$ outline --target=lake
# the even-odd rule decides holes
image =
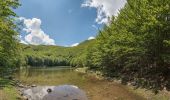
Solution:
[[[129,91],[127,87],[123,85],[105,80],[98,79],[94,76],[92,75],[88,75],[74,71],[71,67],[65,67],[59,66],[61,67],[43,68],[28,68],[22,69],[15,74],[17,75],[15,75],[18,80],[22,81],[23,84],[33,84],[43,86],[49,86],[68,85],[73,85],[77,86],[81,89],[85,91],[88,96],[89,100],[146,100],[140,96]]]

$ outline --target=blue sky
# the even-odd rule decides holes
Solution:
[[[107,23],[106,18],[107,17],[111,15],[118,13],[115,11],[121,7],[122,2],[114,4],[113,5],[117,6],[116,4],[120,5],[116,8],[112,8],[114,9],[113,13],[109,13],[113,10],[109,10],[112,9],[107,7],[103,8],[104,9],[108,8],[108,11],[103,10],[103,15],[98,12],[103,9],[99,9],[103,6],[100,5],[108,6],[110,5],[104,5],[104,3],[107,4],[107,2],[103,1],[103,3],[95,5],[96,1],[98,1],[100,2],[100,0],[22,0],[19,2],[23,5],[14,11],[20,16],[25,24],[25,31],[21,31],[21,40],[30,44],[47,44],[47,45],[51,43],[57,45],[66,46],[70,46],[75,43],[79,43],[83,41],[88,39],[90,37],[95,37],[97,33],[97,28],[101,29],[103,25]],[[47,37],[42,40],[39,38],[43,38],[41,37]],[[108,0],[109,1],[111,2],[115,0]],[[46,43],[49,39],[50,42]],[[102,20],[106,20],[103,23]],[[123,1],[125,0],[121,0],[119,1]],[[31,22],[31,27],[30,25]],[[37,28],[32,28],[35,27]],[[34,31],[29,31],[32,30]]]

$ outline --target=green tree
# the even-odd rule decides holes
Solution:
[[[13,11],[13,9],[17,8],[19,5],[18,0],[0,0],[0,60],[1,72],[3,68],[4,69],[9,69],[9,68],[18,66],[20,62],[18,58],[19,48],[18,35],[18,28],[15,22],[16,16],[16,15]]]
[[[92,68],[97,68],[101,70],[105,75],[114,77],[121,78],[123,83],[130,82],[135,82],[137,86],[141,86],[155,90],[170,86],[169,80],[170,78],[168,73],[170,72],[170,65],[169,61],[170,53],[170,47],[169,43],[170,39],[170,23],[169,19],[170,9],[170,0],[127,0],[126,6],[122,9],[117,17],[113,17],[111,23],[104,28],[99,34],[97,38],[94,46],[89,52],[87,57],[91,59],[89,60],[87,59],[89,67]]]

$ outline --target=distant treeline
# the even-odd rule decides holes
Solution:
[[[47,57],[40,58],[38,57],[28,56],[26,57],[27,65],[34,66],[41,66],[39,67],[44,66],[50,66],[48,67],[53,66],[70,66],[69,59],[64,58],[60,58],[52,59],[50,57],[46,58]]]
[[[68,66],[79,67],[83,67],[84,65],[82,63],[83,55],[85,55],[86,49],[95,41],[93,40],[87,40],[83,42],[78,46],[76,47],[69,47],[51,46],[45,46],[41,45],[37,46],[31,45],[22,45],[22,49],[23,65],[27,65],[37,67],[48,66],[46,67],[63,66]]]

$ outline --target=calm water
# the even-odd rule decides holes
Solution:
[[[17,72],[16,77],[18,79],[25,83],[29,84],[46,85],[63,85],[61,84],[75,85],[80,86],[87,81],[86,78],[86,76],[84,74],[76,72],[71,68],[69,67],[65,67],[59,66],[61,67],[44,68],[33,68],[21,69],[21,70]]]
[[[115,83],[106,81],[107,80],[100,80],[91,75],[86,75],[75,71],[69,67],[54,67],[52,68],[31,68],[23,69],[17,72],[15,76],[18,79],[23,82],[21,83],[28,84],[32,84],[44,86],[48,86],[67,85],[73,85],[78,86],[78,87],[86,92],[88,96],[89,100],[114,100],[114,98],[122,100],[144,100],[142,97],[135,94],[129,91],[126,86],[124,86],[120,84]]]

